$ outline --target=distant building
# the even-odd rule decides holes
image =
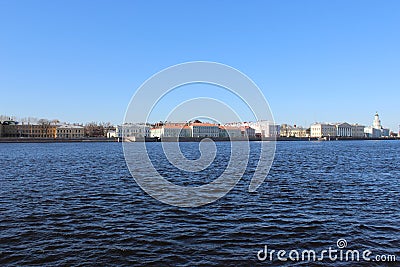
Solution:
[[[254,129],[255,129],[255,133],[257,136],[269,138],[275,138],[280,136],[280,125],[277,125],[269,121],[261,120],[260,121],[247,123],[247,127],[248,126]]]
[[[40,124],[24,123],[20,123],[13,121],[4,121],[2,127],[2,136],[6,137],[31,138],[69,138],[67,139],[76,138],[84,138],[84,127],[75,125],[63,124],[65,125],[59,125],[48,122]]]
[[[16,137],[39,138],[56,138],[56,133],[57,125],[53,125],[48,123],[44,124],[20,124],[15,121],[4,121],[2,127],[2,132],[3,137]]]
[[[371,126],[369,126],[364,129],[365,136],[369,138],[378,138],[382,137],[382,131]]]
[[[191,136],[194,137],[218,137],[220,136],[220,132],[219,127],[217,124],[207,123],[190,123],[189,126],[191,130]]]
[[[382,127],[381,122],[381,121],[377,112],[376,113],[374,117],[373,125],[371,126],[365,127],[364,131],[366,136],[367,137],[374,138],[389,137],[390,131],[391,130]]]
[[[219,137],[228,138],[228,137],[233,138],[241,138],[242,136],[242,131],[240,127],[232,126],[219,126]]]
[[[239,129],[241,129],[241,133],[243,137],[247,137],[251,138],[255,137],[255,129],[248,126],[243,126]]]
[[[279,136],[280,134],[280,130],[281,126],[277,125],[272,122],[264,120],[258,120],[260,121],[252,122],[233,122],[225,124],[226,126],[247,127],[254,129],[254,136],[261,137],[274,138]],[[251,129],[249,129],[251,135],[253,134]]]
[[[85,134],[85,131],[83,126],[75,125],[63,124],[65,125],[61,125],[57,126],[56,131],[56,138],[65,139],[76,139],[83,138]]]
[[[108,130],[107,133],[106,137],[109,138],[113,138],[117,137],[116,130]]]
[[[365,126],[360,125],[356,124],[350,124],[345,122],[343,123],[336,123],[332,124],[328,123],[316,123],[311,126],[310,131],[311,129],[311,137],[317,138],[334,137],[362,138],[364,135],[364,130]]]
[[[336,136],[337,131],[335,125],[326,123],[316,123],[312,125],[311,126],[311,137],[319,138],[326,137],[332,137]]]
[[[139,138],[150,137],[150,126],[146,124],[138,124],[128,123],[130,124],[125,124],[116,126],[116,137],[121,138],[123,137],[128,138],[132,137]]]
[[[304,137],[309,137],[310,135],[310,133],[308,129],[301,127],[295,126],[297,125],[292,126],[287,124],[282,124],[280,128],[280,136],[283,137],[299,137],[297,138]]]
[[[352,137],[353,135],[353,126],[347,123],[339,123],[335,125],[336,127],[336,136],[339,137]]]
[[[382,136],[385,137],[389,137],[390,135],[390,129],[384,128],[382,128]]]
[[[353,127],[352,131],[353,135],[352,136],[357,138],[361,138],[365,136],[364,132],[365,126],[356,124],[353,124],[352,127]]]
[[[156,125],[152,128],[150,130],[150,137],[155,137],[159,138],[168,137],[190,137],[191,135],[191,130],[189,126],[185,123],[165,123],[167,124]]]

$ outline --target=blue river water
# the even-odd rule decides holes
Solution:
[[[400,266],[400,141],[348,141],[304,142],[277,142],[276,154],[272,168],[265,181],[254,194],[247,191],[253,168],[250,162],[245,175],[231,192],[214,203],[195,208],[182,208],[166,205],[147,195],[135,182],[129,172],[125,162],[121,143],[34,143],[0,144],[0,266],[35,265],[40,266],[226,266],[282,265],[293,266],[353,266],[357,265],[374,266]],[[320,262],[294,261],[286,262],[279,260],[275,254],[273,259],[260,260],[256,254],[267,246],[269,250],[314,250],[318,252],[331,247],[337,249],[337,239],[345,239],[347,243],[346,249],[371,251],[370,259],[375,255],[397,255],[397,262],[387,263],[372,261],[349,262],[326,259]],[[222,172],[229,157],[229,143],[221,142],[216,144],[219,152],[213,164],[201,176],[190,176],[174,171],[159,154],[161,143],[149,143],[148,148],[158,170],[178,184],[197,184],[211,181]],[[183,154],[189,158],[198,158],[198,143],[186,143],[181,146]],[[255,159],[257,154],[257,141],[251,144]]]

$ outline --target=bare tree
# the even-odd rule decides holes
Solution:
[[[91,123],[87,123],[84,127],[85,131],[85,136],[90,137],[103,137],[104,135],[104,126],[95,122],[89,122]]]
[[[38,122],[39,125],[41,125],[41,137],[47,137],[48,132],[50,127],[50,121],[46,119],[39,119]]]

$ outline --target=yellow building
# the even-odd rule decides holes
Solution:
[[[39,138],[56,138],[56,127],[58,126],[45,124],[44,125],[36,124],[17,124],[14,122],[8,122],[7,124],[3,125],[3,137],[16,137]]]
[[[43,124],[19,124],[14,121],[4,121],[2,127],[2,137],[23,138],[60,138],[64,139],[79,138],[84,138],[84,126],[68,125]]]

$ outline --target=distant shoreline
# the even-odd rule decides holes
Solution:
[[[86,138],[66,139],[44,138],[8,138],[4,137],[0,139],[0,143],[67,143],[90,142],[122,142],[116,138],[92,138],[90,137]],[[328,140],[319,140],[316,138],[309,138],[305,137],[300,138],[292,137],[280,137],[275,139],[278,141],[308,141],[319,142],[342,141],[355,141],[372,140],[376,141],[391,140],[400,140],[400,138],[357,138],[335,137]],[[154,138],[146,138],[146,142],[176,142],[176,138],[165,138],[161,140]],[[179,141],[182,142],[199,142],[205,138],[193,138],[180,138]],[[209,138],[216,142],[226,142],[230,141],[229,138]],[[249,141],[262,141],[261,138],[250,138]],[[246,139],[241,138],[239,139],[234,139],[231,141],[246,141]],[[265,137],[263,141],[273,141],[274,139]]]

